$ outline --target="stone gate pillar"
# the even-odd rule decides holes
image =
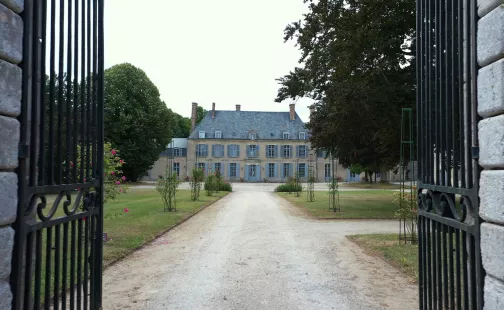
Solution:
[[[14,231],[10,225],[16,220],[17,200],[17,177],[15,170],[18,165],[18,149],[20,134],[20,126],[16,117],[20,115],[21,109],[21,95],[22,71],[18,65],[22,60],[23,23],[20,15],[24,7],[24,0],[0,0],[0,309],[11,309],[12,295],[9,281],[11,269],[12,252],[14,243]]]
[[[504,309],[504,0],[478,0],[478,13],[479,17],[477,41],[478,63],[481,68],[478,74],[478,113],[483,119],[478,123],[479,131],[480,152],[479,163],[484,169],[481,174],[480,183],[480,215],[486,222],[481,225],[481,241],[482,261],[486,274],[484,282],[484,309]]]

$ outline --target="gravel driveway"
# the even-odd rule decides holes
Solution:
[[[418,288],[382,260],[365,255],[363,251],[343,236],[350,234],[381,232],[397,232],[397,221],[320,221],[308,218],[297,208],[269,191],[240,190],[229,195],[141,250],[136,252],[121,262],[104,271],[103,309],[299,309],[418,309]]]

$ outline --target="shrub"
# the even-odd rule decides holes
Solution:
[[[221,191],[232,192],[232,185],[229,183],[222,180],[221,180],[216,184],[215,191]],[[208,191],[210,185],[206,181],[204,185],[204,190]]]
[[[212,174],[210,175],[209,175],[205,178],[204,189],[207,193],[207,196],[211,196],[212,194],[218,190],[218,180],[216,176]]]
[[[288,184],[283,184],[276,187],[275,191],[278,192],[286,192],[290,193],[295,192],[301,192],[302,190],[302,186],[300,185],[291,184],[287,183]]]

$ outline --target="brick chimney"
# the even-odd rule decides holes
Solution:
[[[236,111],[241,111],[241,105],[237,104],[236,107]]]
[[[212,119],[216,118],[215,117],[215,102],[213,102],[212,105]]]
[[[290,119],[291,121],[295,120],[295,114],[296,116],[295,108],[295,104],[289,104],[290,112]]]
[[[308,106],[310,113],[310,118],[311,120],[313,113],[314,115],[315,109],[315,105],[313,104],[309,106]]]
[[[193,132],[196,126],[197,114],[197,110],[198,104],[195,102],[192,103],[191,121],[191,132]]]

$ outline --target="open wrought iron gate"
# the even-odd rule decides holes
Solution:
[[[476,0],[417,0],[417,7],[417,113],[419,174],[418,189],[419,193],[418,218],[419,248],[419,277],[420,309],[483,309],[483,287],[484,271],[481,264],[480,247],[480,219],[478,215],[478,183],[480,170],[478,166],[477,97],[476,29],[477,25]]]
[[[22,112],[19,118],[21,125],[21,136],[18,173],[19,187],[18,217],[15,225],[16,235],[11,279],[13,294],[13,309],[101,309],[102,269],[103,194],[103,9],[103,0],[25,0],[25,10],[22,16],[24,22]]]

